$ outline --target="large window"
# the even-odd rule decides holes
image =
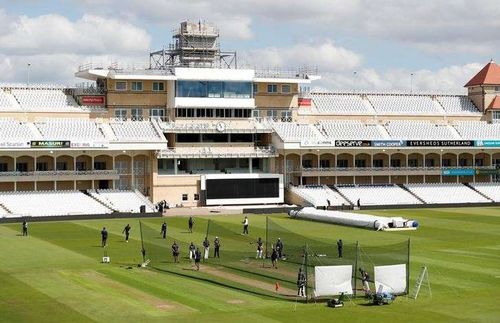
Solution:
[[[152,108],[150,112],[150,117],[153,118],[161,119],[163,120],[165,116],[165,109],[161,108]]]
[[[267,87],[267,92],[270,93],[276,93],[278,92],[278,88],[277,84],[268,84]]]
[[[152,86],[152,90],[155,91],[164,91],[164,82],[153,82]]]
[[[500,123],[500,111],[493,111],[492,114],[492,122],[495,123]]]
[[[131,114],[132,120],[143,120],[143,109],[141,108],[132,108],[131,110]]]
[[[115,84],[115,90],[118,91],[126,91],[127,89],[127,83],[124,81],[117,81]]]
[[[143,89],[143,83],[139,81],[133,81],[135,82],[131,82],[131,90],[134,91],[142,91]]]
[[[199,97],[222,98],[252,98],[252,82],[230,82],[208,81],[177,81],[177,97]]]
[[[117,119],[124,120],[124,122],[127,118],[127,110],[125,109],[115,109],[115,118]]]
[[[283,84],[282,87],[282,93],[290,93],[291,91],[291,86],[288,84]]]

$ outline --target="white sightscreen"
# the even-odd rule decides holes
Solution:
[[[406,264],[397,264],[399,265],[375,266],[374,270],[375,288],[376,292],[388,292],[396,294],[402,293],[406,293],[406,282],[407,284],[406,275]]]
[[[342,293],[349,294],[353,294],[352,283],[352,265],[345,265],[341,266],[315,266],[315,296],[325,296],[338,295]]]

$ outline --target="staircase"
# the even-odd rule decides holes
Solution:
[[[9,214],[13,214],[13,212],[9,210],[6,206],[0,203],[0,209],[1,209],[8,213]]]
[[[402,184],[397,184],[399,187],[408,192],[418,200],[424,204],[428,204],[426,202],[410,190],[407,187]]]
[[[328,187],[339,194],[341,196],[351,205],[349,206],[354,206],[354,202],[349,200],[343,193],[334,186],[333,185],[329,185]]]
[[[492,202],[496,202],[495,201],[486,195],[476,189],[468,183],[463,183],[463,185],[464,185],[471,189],[483,197],[487,199]]]
[[[120,212],[116,209],[115,209],[111,203],[108,204],[96,197],[90,192],[92,190],[86,190],[81,192],[83,192],[83,193],[99,203],[100,204],[114,212]],[[93,191],[97,193],[95,190]]]

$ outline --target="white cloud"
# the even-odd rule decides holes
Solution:
[[[337,45],[331,40],[327,40],[314,44],[300,44],[289,47],[280,48],[278,47],[270,47],[242,52],[242,57],[243,63],[253,67],[282,67],[289,68],[306,67],[304,66],[318,68],[321,72],[342,71],[350,71],[360,66],[362,59],[360,55],[346,48]]]
[[[151,40],[149,35],[146,31],[127,22],[114,19],[108,19],[93,15],[85,15],[74,21],[59,15],[45,15],[34,17],[8,15],[5,11],[0,10],[0,18],[2,22],[0,29],[0,81],[5,82],[25,81],[27,77],[27,63],[31,64],[30,77],[34,82],[49,81],[67,84],[71,84],[76,80],[72,77],[79,65],[91,61],[99,63],[108,64],[113,61],[118,61],[123,64],[130,65],[134,62],[146,62]]]

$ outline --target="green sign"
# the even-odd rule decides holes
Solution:
[[[70,141],[31,141],[31,148],[70,148]]]
[[[500,175],[500,169],[476,169],[476,175]]]

